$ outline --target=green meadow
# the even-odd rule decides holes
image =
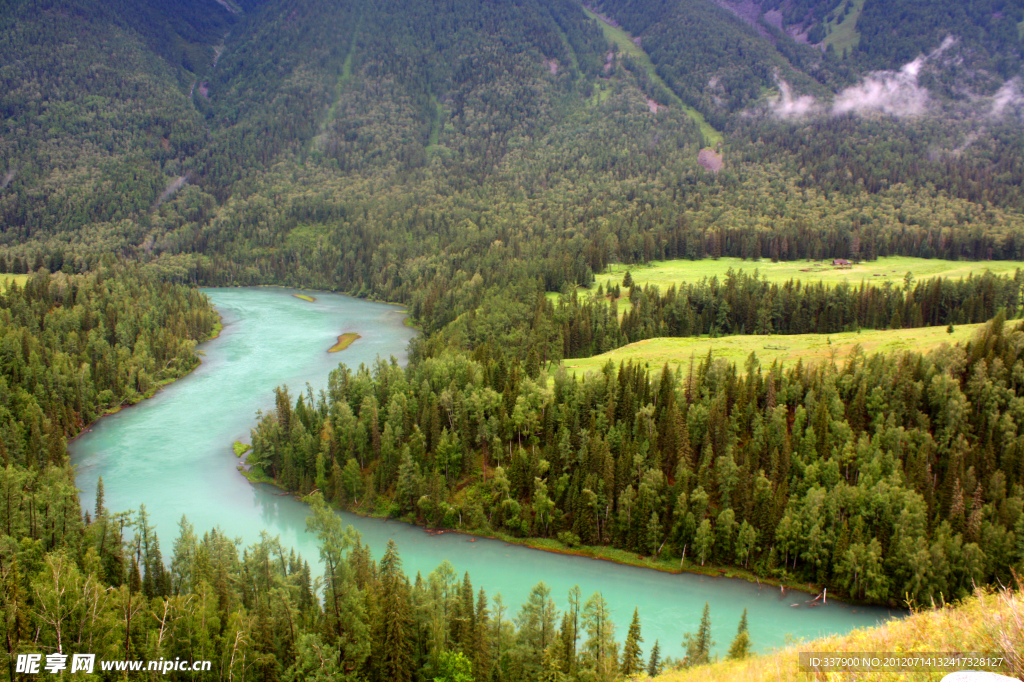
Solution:
[[[626,271],[630,272],[633,280],[640,286],[655,285],[663,290],[672,284],[693,283],[709,277],[723,278],[729,269],[751,273],[755,270],[770,281],[782,283],[792,279],[812,283],[838,284],[845,281],[854,284],[866,281],[870,284],[879,284],[888,280],[900,284],[908,271],[917,280],[941,276],[957,279],[990,271],[996,274],[1012,274],[1024,264],[1016,261],[955,261],[906,257],[887,257],[846,267],[831,266],[831,260],[773,262],[766,260],[753,261],[736,258],[654,261],[647,265],[613,265],[603,273],[596,276],[595,284],[620,284]]]
[[[0,274],[0,290],[6,290],[12,282],[17,284],[19,287],[23,287],[29,276],[28,274]]]
[[[857,21],[861,14],[865,0],[845,0],[836,13],[836,18],[828,22],[829,35],[823,40],[826,46],[831,45],[837,54],[841,56],[853,50],[859,43],[860,35],[856,27]]]
[[[643,340],[591,358],[565,360],[563,364],[569,372],[579,375],[599,371],[610,360],[617,366],[620,362],[647,363],[652,368],[662,367],[667,363],[672,367],[689,364],[691,357],[697,362],[704,358],[710,349],[714,358],[721,358],[734,363],[741,369],[751,353],[755,353],[762,366],[769,366],[776,360],[788,365],[802,359],[805,363],[826,360],[832,357],[838,362],[845,360],[857,345],[867,354],[912,351],[926,352],[947,343],[952,344],[970,340],[984,324],[956,326],[952,334],[947,332],[947,327],[931,327],[891,330],[867,330],[834,334],[779,335],[739,335],[714,338],[705,337],[659,338]]]

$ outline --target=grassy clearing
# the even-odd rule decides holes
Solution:
[[[427,146],[428,151],[437,146],[441,127],[443,126],[444,112],[444,108],[438,101],[436,95],[431,94],[431,101],[435,111],[435,116],[432,124]]]
[[[15,283],[19,288],[24,286],[29,276],[28,274],[0,274],[0,291],[5,290],[9,287],[11,283]]]
[[[309,302],[314,302],[316,301],[315,297],[307,295],[301,294],[293,294],[293,296],[302,300]]]
[[[833,354],[837,364],[847,358],[858,344],[866,354],[912,351],[925,352],[937,348],[946,343],[953,344],[970,340],[986,323],[956,326],[952,334],[947,333],[947,327],[930,327],[894,330],[870,330],[833,334],[778,335],[763,336],[749,335],[727,336],[713,339],[708,337],[658,338],[640,341],[591,358],[566,360],[563,364],[568,371],[577,375],[599,371],[610,360],[617,366],[621,362],[647,363],[651,368],[659,368],[668,363],[671,367],[688,366],[691,356],[698,362],[711,351],[713,356],[736,364],[741,371],[750,353],[754,352],[764,368],[776,360],[789,365],[801,358],[805,363],[830,359]]]
[[[345,333],[337,337],[337,343],[332,346],[328,351],[328,352],[332,353],[341,351],[347,348],[358,339],[362,337],[357,333]]]
[[[693,283],[714,276],[722,279],[730,268],[751,273],[756,270],[771,282],[782,283],[791,279],[814,283],[838,284],[844,281],[854,284],[866,281],[870,284],[880,284],[888,280],[900,284],[908,271],[917,280],[940,276],[957,279],[990,271],[996,274],[1012,274],[1024,264],[1016,261],[954,261],[905,257],[888,257],[843,268],[830,266],[831,260],[815,261],[793,261],[773,263],[766,260],[757,261],[734,258],[658,261],[645,266],[613,264],[606,272],[596,276],[595,284],[620,284],[627,269],[636,283],[641,286],[652,284],[664,290],[671,284]]]
[[[599,82],[595,84],[594,93],[589,101],[591,106],[597,106],[602,102],[610,98],[612,93],[610,88],[606,87],[605,83],[599,81]]]
[[[299,250],[305,248],[315,248],[320,239],[326,239],[332,230],[331,226],[321,223],[314,223],[312,224],[303,224],[296,227],[289,232],[285,239],[285,243],[288,248]]]
[[[579,296],[593,296],[599,284],[606,289],[617,284],[621,285],[625,272],[629,271],[634,281],[641,287],[649,285],[657,286],[663,293],[669,286],[700,282],[704,278],[717,277],[722,280],[730,268],[751,274],[755,271],[770,282],[781,283],[791,280],[832,285],[843,282],[858,285],[863,281],[871,285],[881,285],[887,281],[901,285],[908,271],[916,281],[940,276],[957,279],[990,271],[999,275],[1013,275],[1024,263],[1013,261],[954,261],[905,257],[888,257],[843,268],[830,266],[830,261],[794,261],[774,263],[767,260],[745,260],[737,258],[655,261],[647,265],[631,265],[613,264],[604,272],[596,276],[594,286],[589,289],[581,287],[576,290]],[[620,316],[632,309],[625,289],[617,302]],[[557,304],[559,292],[546,292],[548,299]]]
[[[894,682],[898,680],[912,680],[916,682],[936,682],[957,668],[936,672],[884,672],[858,673],[840,672],[815,674],[801,670],[798,661],[799,652],[818,652],[828,654],[868,652],[898,652],[909,655],[928,652],[960,652],[997,653],[1002,657],[1003,665],[988,670],[1020,679],[1024,672],[1024,604],[1019,591],[1002,590],[995,592],[978,589],[973,596],[956,605],[915,612],[905,619],[892,620],[877,627],[855,630],[847,635],[827,637],[790,646],[775,653],[666,673],[656,678],[657,682],[762,682],[782,680],[815,680],[871,682]]]
[[[842,19],[828,21],[829,35],[824,39],[825,46],[832,45],[837,55],[843,56],[844,52],[852,51],[859,43],[860,34],[856,29],[856,24],[863,9],[865,0],[844,0],[836,14]]]
[[[629,55],[635,60],[642,65],[651,81],[663,87],[672,97],[677,106],[683,109],[689,117],[696,122],[707,146],[714,147],[723,141],[723,135],[709,124],[700,112],[684,103],[664,82],[657,73],[647,53],[632,41],[634,37],[621,28],[614,27],[601,20],[597,15],[587,9],[583,8],[588,17],[595,20],[601,28],[607,40],[617,45],[619,51]]]

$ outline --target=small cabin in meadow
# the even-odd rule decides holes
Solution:
[[[833,259],[832,264],[833,266],[848,267],[852,265],[850,261],[845,259],[841,259],[837,258],[838,259]]]

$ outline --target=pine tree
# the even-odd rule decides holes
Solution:
[[[474,640],[475,648],[473,659],[473,666],[479,680],[487,679],[487,673],[491,665],[490,651],[491,647],[490,634],[490,613],[487,606],[488,602],[485,591],[481,588],[478,594],[475,616],[476,634]]]
[[[661,674],[662,668],[662,664],[660,654],[660,645],[658,640],[656,640],[652,648],[649,661],[647,668],[648,675],[651,677],[655,677]]]
[[[409,682],[413,677],[415,667],[412,652],[412,643],[414,639],[414,632],[408,581],[401,569],[401,561],[398,555],[397,547],[393,540],[389,540],[380,564],[380,619],[377,625],[377,636],[374,643],[374,656],[380,657],[381,678],[390,682]]]
[[[687,652],[683,663],[688,667],[704,664],[710,662],[710,650],[714,643],[711,637],[710,612],[709,605],[706,601],[697,634],[687,633],[684,637],[683,646]]]
[[[131,563],[131,566],[129,576],[129,581],[128,585],[130,594],[134,594],[140,591],[142,584],[141,574],[140,573],[138,563],[133,556]]]
[[[702,567],[708,555],[710,554],[714,544],[714,539],[711,522],[707,519],[704,519],[697,530],[695,541],[695,550],[700,557]]]
[[[727,656],[732,659],[739,660],[744,658],[749,654],[750,646],[750,640],[748,630],[747,610],[745,608],[738,627],[737,634],[731,645]]]
[[[94,518],[98,520],[105,512],[104,501],[104,486],[102,477],[99,477],[97,482],[95,507]]]
[[[637,610],[635,607],[633,618],[628,630],[627,638],[624,645],[621,664],[621,671],[624,676],[628,676],[639,674],[643,668],[642,651],[639,644],[643,642],[641,634],[641,628]]]
[[[622,283],[622,287],[628,289],[632,287],[634,283],[630,271],[627,270],[624,276]]]

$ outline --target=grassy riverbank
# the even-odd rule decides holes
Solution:
[[[876,656],[889,651],[913,658],[915,654],[967,652],[993,653],[1002,660],[1002,665],[988,669],[1004,675],[1012,675],[1020,679],[1024,672],[1024,604],[1018,583],[1017,591],[976,589],[974,595],[957,604],[933,609],[917,610],[905,619],[894,620],[872,628],[854,630],[846,635],[827,637],[793,645],[771,654],[757,655],[738,661],[730,660],[684,670],[671,671],[654,678],[657,682],[763,682],[782,680],[813,679],[834,681],[881,682],[912,680],[916,682],[937,681],[953,670],[982,667],[968,665],[933,671],[882,672],[860,673],[846,672],[812,673],[801,670],[798,656],[802,652],[851,655],[869,653]]]

